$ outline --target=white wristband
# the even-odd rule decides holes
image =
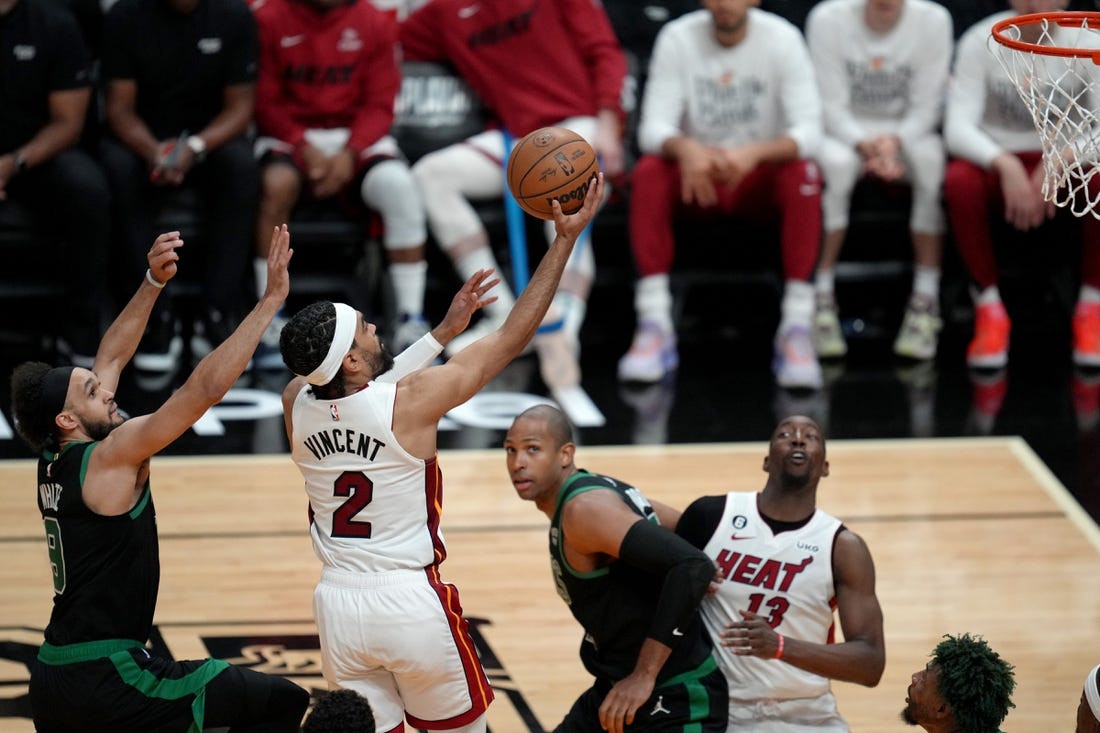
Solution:
[[[429,332],[394,358],[394,367],[379,378],[380,382],[395,383],[412,372],[430,365],[443,350],[443,346]]]
[[[159,289],[163,289],[166,283],[160,282],[153,277],[151,273],[151,269],[147,269],[145,276],[146,280],[153,286]]]

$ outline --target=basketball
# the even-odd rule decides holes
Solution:
[[[573,214],[581,208],[592,179],[599,169],[598,160],[592,146],[576,132],[562,127],[544,127],[531,132],[516,143],[509,157],[506,176],[511,193],[521,208],[532,216],[547,220],[553,220],[552,201],[557,200],[565,214]]]

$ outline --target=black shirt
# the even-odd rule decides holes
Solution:
[[[167,0],[121,0],[108,11],[103,30],[102,74],[107,85],[114,80],[131,80],[137,83],[136,112],[158,139],[169,139],[185,129],[196,134],[222,111],[225,87],[254,82],[256,78],[258,45],[256,25],[251,10],[243,0],[200,0],[196,9],[188,14],[177,12]]]
[[[37,134],[50,120],[48,100],[52,92],[90,87],[89,60],[79,26],[71,13],[63,4],[45,0],[19,0],[9,14],[0,16],[0,154],[6,154],[22,146]]]
[[[578,572],[567,565],[562,540],[561,517],[565,504],[578,494],[595,489],[614,490],[631,510],[650,521],[657,521],[652,505],[637,489],[619,480],[582,470],[570,477],[560,491],[549,534],[552,573],[559,593],[585,631],[580,654],[583,665],[598,680],[613,684],[633,671],[642,644],[649,635],[651,623],[656,613],[664,579],[618,559],[605,566],[589,572]],[[711,653],[711,645],[697,614],[662,667],[658,677],[658,684],[681,673],[698,668]]]
[[[116,517],[95,514],[83,501],[82,486],[88,458],[97,443],[69,444],[58,456],[44,455],[38,462],[38,505],[44,521],[50,565],[53,571],[54,606],[44,639],[50,644],[61,645],[109,639],[124,639],[144,642],[150,634],[159,586],[159,550],[155,513],[148,482],[135,508]]]

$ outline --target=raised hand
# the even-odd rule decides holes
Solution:
[[[184,244],[179,231],[163,233],[157,237],[147,255],[147,259],[151,276],[159,283],[165,283],[174,277],[177,272],[179,256],[176,250]]]

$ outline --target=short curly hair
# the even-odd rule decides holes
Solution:
[[[55,415],[49,414],[43,405],[43,393],[45,377],[52,367],[44,362],[33,361],[20,364],[14,369],[11,379],[11,402],[14,420],[14,427],[23,440],[36,452],[58,449],[59,438],[55,421]]]
[[[367,699],[358,692],[348,689],[329,691],[315,705],[302,726],[302,733],[375,733],[376,727],[373,711]]]
[[[944,635],[944,640],[939,643],[932,652],[933,663],[939,668],[939,691],[941,696],[951,707],[955,719],[961,729],[975,733],[996,733],[1011,707],[1015,707],[1010,698],[1015,686],[1014,667],[993,651],[984,639],[964,633],[958,636]]]
[[[294,374],[304,376],[314,371],[324,361],[335,335],[337,318],[335,305],[329,301],[320,301],[308,305],[293,316],[284,326],[280,334],[279,347],[284,364]],[[331,382],[321,388],[314,388],[317,393],[326,396],[342,395],[344,390],[344,376],[339,372]]]

